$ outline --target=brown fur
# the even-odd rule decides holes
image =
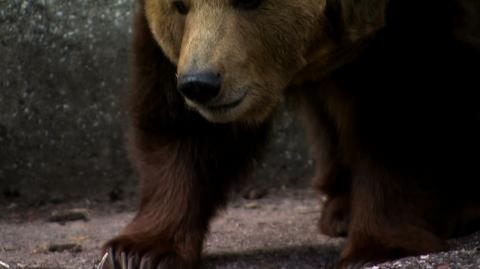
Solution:
[[[479,7],[472,1],[425,1],[420,4],[412,0],[391,0],[387,6],[382,0],[265,1],[257,11],[234,10],[226,0],[185,1],[191,10],[185,18],[176,13],[170,1],[141,0],[135,26],[133,83],[130,95],[130,152],[142,182],[142,200],[137,216],[120,235],[106,244],[118,261],[127,256],[135,266],[143,256],[168,268],[197,268],[209,221],[226,201],[230,186],[248,175],[267,139],[271,116],[283,96],[294,96],[305,119],[318,169],[314,184],[327,198],[319,225],[323,232],[330,235],[348,235],[347,244],[341,255],[340,268],[443,250],[448,237],[466,233],[478,228],[480,217],[480,199],[478,195],[480,151],[480,111],[475,90],[478,86],[477,74],[480,62],[478,20],[470,17],[463,7]],[[176,90],[176,76],[194,70],[212,70],[223,75],[222,93],[213,102],[221,103],[230,100],[245,87],[247,96],[238,108],[213,113],[201,105],[184,99]]]

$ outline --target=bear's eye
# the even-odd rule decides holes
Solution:
[[[176,0],[177,1],[173,1],[173,4],[176,9],[180,14],[185,15],[187,14],[189,10],[186,4],[182,1]]]
[[[250,10],[254,9],[258,7],[262,1],[263,0],[233,0],[233,6],[236,8]]]

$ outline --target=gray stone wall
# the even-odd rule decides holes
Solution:
[[[123,141],[124,110],[122,106],[122,97],[127,87],[129,39],[131,33],[130,24],[133,8],[133,0],[91,0],[79,1],[57,0],[0,0],[0,188],[3,198],[30,201],[42,201],[86,197],[106,197],[111,191],[126,190],[127,195],[135,184],[125,153]],[[289,114],[284,112],[283,120],[279,121],[275,128],[273,141],[269,148],[268,160],[258,165],[262,168],[257,175],[259,185],[264,185],[270,182],[277,186],[291,183],[298,186],[298,178],[305,178],[311,164],[305,153],[304,141],[301,129]]]

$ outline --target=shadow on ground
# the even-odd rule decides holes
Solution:
[[[204,268],[207,269],[219,268],[232,269],[248,268],[257,269],[276,269],[285,268],[294,269],[298,268],[307,269],[313,268],[317,269],[330,268],[334,268],[339,254],[339,248],[330,246],[317,245],[315,246],[303,246],[264,250],[251,251],[240,253],[212,254],[206,257]]]

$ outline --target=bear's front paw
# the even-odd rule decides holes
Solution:
[[[350,204],[349,195],[331,198],[325,202],[319,224],[320,231],[324,234],[335,237],[340,236],[342,237],[347,235],[348,231],[348,227],[350,223]]]
[[[97,269],[191,269],[196,268],[181,258],[178,254],[173,251],[169,251],[156,249],[146,250],[138,250],[131,247],[127,248],[123,248],[118,245],[111,245],[106,251],[101,262],[97,267]]]

